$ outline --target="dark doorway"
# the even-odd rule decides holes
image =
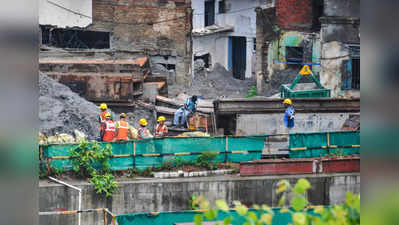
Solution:
[[[351,82],[352,89],[359,90],[360,90],[360,60],[359,58],[355,58],[353,59],[352,60],[352,84]]]
[[[213,0],[209,1],[205,1],[205,26],[210,26],[214,24],[215,24],[215,1]]]
[[[233,76],[234,78],[243,80],[245,79],[246,63],[246,37],[231,37],[232,39],[232,62]]]
[[[303,47],[286,47],[286,58],[287,64],[289,68],[300,68],[303,66],[301,65],[303,62]]]

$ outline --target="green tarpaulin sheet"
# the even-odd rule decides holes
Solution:
[[[116,218],[118,225],[173,225],[177,223],[194,223],[194,216],[202,213],[191,211],[182,211],[180,212],[161,212],[156,215],[145,213],[138,213],[122,215],[117,215]],[[273,209],[275,215],[274,216],[272,221],[272,225],[287,225],[292,222],[290,213],[280,213],[280,209]],[[245,220],[242,216],[238,215],[235,211],[230,211],[231,215],[235,218],[231,225],[244,224]],[[228,217],[228,214],[224,212],[219,212],[216,221],[223,221],[224,218]],[[257,213],[259,218],[259,214],[254,209],[249,210]]]
[[[328,154],[338,154],[347,155],[360,154],[360,147],[342,148],[343,147],[335,148],[320,148],[328,145],[328,134],[329,136],[329,146],[345,146],[360,145],[360,132],[356,131],[338,131],[336,132],[325,132],[303,133],[294,133],[290,134],[289,141],[289,148],[315,148],[317,149],[298,150],[294,150],[290,151],[290,158],[309,158],[325,156]]]

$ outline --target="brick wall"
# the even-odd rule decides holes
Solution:
[[[191,68],[191,0],[93,0],[93,24],[90,28],[95,30],[99,30],[112,32],[111,44],[112,48],[120,50],[138,51],[142,51],[150,55],[155,55],[176,56],[177,60],[176,69],[176,81],[183,84],[189,82],[189,75]]]
[[[311,30],[313,17],[312,12],[312,0],[277,0],[276,5],[276,16],[277,16],[276,20],[277,24],[281,29],[286,30],[309,31]]]

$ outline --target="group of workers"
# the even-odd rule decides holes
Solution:
[[[100,108],[101,112],[99,116],[100,130],[100,136],[102,141],[122,141],[129,140],[129,135],[133,138],[142,139],[153,137],[148,128],[147,129],[148,121],[144,118],[139,119],[139,125],[136,135],[132,132],[136,130],[126,121],[127,117],[126,113],[120,113],[120,120],[116,122],[113,121],[113,117],[110,112],[108,112],[106,103],[101,103]],[[195,95],[186,99],[183,106],[178,109],[174,115],[173,125],[177,127],[184,127],[186,124],[187,118],[195,112],[198,103],[198,99]],[[289,130],[294,127],[295,110],[291,99],[284,99],[283,103],[285,108],[286,108],[283,120],[284,126]],[[157,118],[157,124],[155,128],[155,137],[165,137],[168,133],[168,128],[165,123],[166,119],[163,115]]]
[[[139,120],[139,127],[136,129],[134,128],[126,121],[127,117],[126,113],[120,113],[120,120],[116,122],[113,121],[113,117],[107,106],[104,102],[100,106],[101,112],[99,116],[100,134],[101,141],[107,142],[118,141],[124,141],[129,140],[129,136],[132,138],[142,139],[154,137],[152,135],[147,127],[148,123],[144,117]],[[155,137],[162,137],[168,134],[168,128],[165,124],[166,118],[160,115],[157,120],[157,124],[155,128]],[[138,134],[134,134],[135,129]]]

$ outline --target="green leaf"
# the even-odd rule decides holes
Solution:
[[[284,195],[280,198],[279,205],[277,206],[281,207],[284,206],[284,205],[286,201],[286,196]]]
[[[244,205],[237,205],[235,208],[236,212],[240,215],[243,216],[247,214],[248,210],[248,208]]]
[[[273,219],[272,215],[268,214],[262,214],[260,220],[265,224],[270,225],[272,221],[272,217]]]
[[[297,194],[302,194],[306,192],[310,187],[311,189],[311,186],[308,180],[307,180],[303,178],[302,178],[300,179],[299,179],[294,188],[294,192]]]
[[[203,219],[203,217],[202,216],[198,214],[199,215],[195,215],[194,220],[194,224],[197,225],[202,225]]]
[[[224,220],[224,225],[230,225],[232,223],[233,219],[232,217],[226,217]]]
[[[216,202],[216,206],[221,210],[225,212],[226,212],[230,209],[229,208],[227,204],[224,200],[217,200]]]
[[[292,219],[295,225],[305,225],[306,223],[306,217],[304,213],[295,213],[292,215]]]
[[[293,197],[291,200],[291,205],[295,211],[301,211],[305,208],[308,203],[306,199],[303,197]]]
[[[257,221],[257,217],[255,213],[253,212],[248,212],[248,213],[249,219],[250,217],[253,221]]]
[[[209,210],[204,214],[207,219],[209,220],[213,220],[217,217],[218,213],[217,209],[212,209],[210,210]]]

